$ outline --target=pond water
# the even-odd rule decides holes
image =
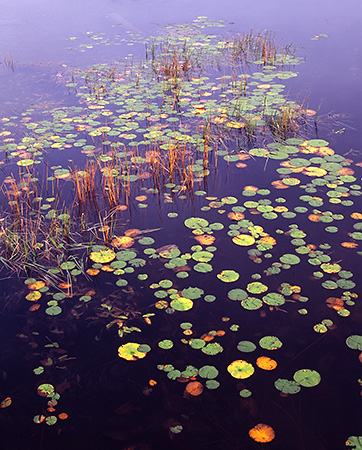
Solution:
[[[362,333],[361,286],[362,273],[361,42],[361,2],[343,2],[229,1],[227,5],[188,1],[104,0],[49,2],[42,0],[12,2],[3,0],[0,15],[0,158],[1,170],[0,289],[0,419],[3,449],[184,449],[274,449],[317,450],[362,449],[361,392]]]

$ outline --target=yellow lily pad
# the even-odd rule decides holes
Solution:
[[[89,256],[91,260],[97,263],[107,263],[112,261],[115,259],[116,255],[114,251],[110,249],[106,249],[108,250],[103,250],[95,251],[91,252],[90,256]]]

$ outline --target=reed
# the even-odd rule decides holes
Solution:
[[[4,54],[3,57],[3,61],[6,67],[13,71],[14,71],[14,62],[13,58],[11,54]]]
[[[232,42],[227,43],[226,50],[230,50],[232,59],[238,61],[243,64],[246,64],[254,60],[261,60],[264,65],[272,65],[276,63],[278,57],[282,60],[286,56],[295,54],[295,49],[293,50],[292,45],[288,44],[283,47],[279,47],[275,39],[275,35],[268,31],[262,31],[256,34],[252,29],[249,33],[245,33],[236,37]]]

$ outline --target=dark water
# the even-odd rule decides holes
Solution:
[[[262,445],[249,438],[249,430],[260,422],[274,427],[275,439],[266,445],[271,449],[342,450],[349,436],[361,436],[361,341],[352,348],[345,343],[349,336],[361,335],[361,228],[361,206],[361,15],[361,2],[304,2],[296,5],[285,1],[212,3],[208,2],[130,1],[49,2],[36,0],[22,4],[3,0],[0,15],[0,36],[2,59],[0,70],[0,103],[3,128],[18,146],[39,136],[23,123],[49,121],[52,125],[43,122],[45,141],[39,165],[17,166],[17,160],[36,156],[33,149],[20,156],[2,134],[2,237],[10,227],[11,195],[9,176],[25,180],[40,174],[34,185],[43,199],[57,197],[57,214],[68,212],[77,243],[88,243],[87,247],[68,247],[43,270],[32,266],[24,274],[22,262],[17,265],[18,275],[2,267],[0,320],[1,366],[0,402],[11,396],[12,405],[0,408],[3,449],[204,449],[258,449]],[[116,137],[91,136],[82,126],[88,100],[80,95],[84,72],[91,64],[118,63],[123,76],[145,56],[144,37],[166,35],[165,26],[192,22],[198,16],[224,20],[223,27],[204,30],[230,41],[235,34],[266,29],[274,32],[281,45],[292,43],[303,63],[282,68],[298,73],[298,77],[273,82],[285,84],[284,96],[318,112],[318,120],[308,119],[301,126],[299,139],[324,139],[334,154],[331,159],[312,161],[314,166],[343,161],[340,167],[327,166],[324,182],[297,172],[286,176],[299,178],[302,184],[278,191],[271,183],[283,176],[281,159],[254,157],[227,161],[227,154],[236,156],[241,149],[264,148],[272,139],[269,133],[249,142],[226,134],[217,144],[219,158],[211,151],[208,176],[198,178],[192,188],[180,191],[183,182],[162,177],[156,193],[152,176],[132,183],[127,196],[125,179],[117,205],[125,208],[110,208],[105,200],[108,190],[97,189],[98,209],[90,206],[86,211],[77,203],[74,183],[66,179],[46,179],[58,169],[83,170],[87,162],[109,156]],[[131,229],[142,230],[130,250],[146,262],[139,268],[134,256],[126,259],[128,272],[117,275],[103,271],[94,277],[84,272],[93,265],[89,257],[91,243],[111,247],[100,230],[106,223],[116,237]],[[268,286],[268,292],[281,292],[282,283],[300,287],[305,303],[290,293],[279,307],[265,302],[259,309],[241,307],[242,303],[229,299],[229,291],[259,280]],[[276,245],[255,253],[256,246],[236,246],[232,240],[232,230],[250,235],[250,223],[233,221],[226,216],[241,209],[246,218],[278,241]],[[210,273],[195,270],[197,235],[183,221],[198,216],[216,227],[202,231],[216,240],[202,247],[213,254]],[[277,379],[293,380],[294,373],[302,369],[317,371],[322,381],[295,394],[282,393],[273,385]],[[166,365],[172,365],[175,371],[210,366],[217,370],[217,388],[199,373],[193,380],[203,383],[203,393],[197,397],[184,392],[190,378],[175,372],[171,377]],[[151,258],[167,245],[177,246],[187,265],[187,278],[178,277],[165,258]],[[118,348],[128,342],[150,345],[151,351],[139,361],[126,361],[117,356]],[[38,310],[29,311],[27,279],[45,280],[48,291],[41,292]],[[170,303],[174,294],[194,300],[192,310],[157,309],[154,303],[164,298]],[[244,360],[254,365],[255,373],[249,378],[234,379],[227,370],[233,360]],[[222,351],[214,355],[191,347],[189,338],[220,344]],[[78,275],[64,268],[51,277],[50,268],[57,268],[67,260],[84,264]],[[283,344],[279,350],[264,349],[258,342],[265,336],[277,336]],[[262,215],[269,206],[286,206],[293,215],[278,214],[273,221]],[[233,74],[230,68],[211,68],[207,74],[215,87],[222,83],[214,78]],[[269,372],[256,366],[256,360],[263,355],[277,360],[277,367]],[[235,270],[239,275],[237,282],[223,282],[215,276],[225,270]],[[346,317],[325,305],[329,297],[341,299]],[[200,123],[190,116],[181,119],[186,131],[195,134]],[[303,147],[290,143],[296,150],[284,159],[322,157],[303,153]],[[64,111],[73,119],[68,128],[52,128]],[[113,124],[107,115],[95,114],[93,128]],[[257,349],[250,353],[237,350],[239,341],[252,341]],[[340,265],[343,275],[322,271],[323,262]],[[117,115],[126,113],[127,104],[110,104],[106,109]],[[66,136],[61,151],[52,145],[51,133]],[[284,254],[298,255],[301,264],[285,266]],[[143,105],[157,94],[133,93]],[[315,223],[306,217],[324,213],[333,217]],[[36,389],[45,383],[54,389],[47,398]],[[94,144],[96,156],[92,159],[79,150]],[[203,292],[194,298],[182,290],[197,286]],[[197,101],[216,97],[201,97],[200,92],[184,90]],[[158,98],[154,116],[161,112],[166,96]],[[244,186],[256,186],[260,192],[246,196]],[[322,282],[351,280],[328,289]],[[323,332],[316,332],[316,326],[326,319],[330,321]],[[170,350],[159,348],[163,339],[174,342]],[[62,307],[60,315],[45,312],[50,306]],[[27,209],[37,194],[22,197]],[[66,219],[60,226],[59,243],[66,232]],[[295,248],[309,244],[311,251],[307,254]],[[252,75],[256,66],[250,66],[240,72]],[[150,287],[162,280],[171,280],[169,285]],[[353,171],[345,176],[336,170],[344,167]],[[249,296],[261,300],[264,294],[249,292]],[[211,204],[231,195],[235,200]],[[250,397],[239,396],[244,389],[252,391]],[[327,232],[327,226],[339,227],[336,233]],[[329,201],[340,196],[348,203]],[[292,244],[291,239],[305,239],[304,243]],[[302,196],[318,197],[315,204]],[[120,320],[127,328],[119,335]],[[147,131],[147,120],[137,124]],[[59,282],[70,282],[70,287],[59,287]],[[81,230],[84,217],[89,231]],[[145,148],[140,144],[139,155],[144,157]],[[195,159],[202,165],[203,151]],[[345,241],[354,244],[352,249],[342,245]],[[121,151],[117,164],[125,162]],[[236,162],[247,163],[245,168],[237,167]],[[168,126],[165,116],[159,124]]]

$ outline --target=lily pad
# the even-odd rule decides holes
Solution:
[[[260,282],[252,282],[247,285],[247,291],[253,294],[257,294],[265,292],[268,290],[268,287],[264,284]]]
[[[297,371],[296,371],[294,375],[293,376],[294,380],[302,386],[305,387],[313,387],[319,384],[321,380],[320,374],[317,371],[309,369],[301,369]]]
[[[193,306],[193,301],[187,298],[182,297],[178,297],[178,298],[171,301],[170,306],[177,311],[186,311],[190,310]]]
[[[208,379],[213,379],[217,377],[219,373],[215,366],[205,365],[199,369],[199,373],[200,377]]]
[[[247,361],[241,360],[234,360],[227,368],[228,372],[230,373],[232,377],[239,379],[244,379],[248,378],[253,375],[253,374],[255,370],[252,364],[248,363]]]
[[[243,246],[249,246],[254,244],[255,242],[255,238],[252,236],[244,234],[240,234],[240,235],[234,237],[232,240],[236,245]]]
[[[231,300],[236,301],[240,301],[246,299],[248,295],[247,292],[242,289],[238,288],[237,288],[230,290],[228,293],[228,298]]]
[[[147,354],[147,352],[145,352],[139,351],[140,345],[139,343],[128,342],[128,343],[121,345],[118,349],[118,355],[119,357],[128,361],[135,361],[144,358]]]
[[[109,249],[103,249],[105,250],[93,251],[89,256],[89,258],[93,261],[97,263],[107,263],[112,261],[116,258],[116,254],[113,250]]]
[[[227,283],[237,281],[239,278],[239,273],[233,270],[223,270],[223,271],[218,274],[217,273],[217,278],[218,278],[222,281]]]
[[[283,344],[282,343],[277,336],[265,336],[259,340],[259,343],[260,347],[261,347],[268,350],[276,350],[282,347]]]
[[[299,264],[301,260],[300,259],[297,255],[291,254],[285,254],[280,257],[280,261],[284,264],[293,265]]]
[[[280,391],[285,394],[294,394],[300,392],[301,389],[300,384],[295,381],[291,380],[283,379],[280,378],[276,380],[274,384],[276,388]]]
[[[360,335],[351,335],[346,339],[346,343],[348,347],[352,349],[356,349],[362,351],[362,336]]]
[[[185,226],[191,229],[197,229],[207,227],[209,223],[208,222],[207,220],[202,218],[196,217],[190,217],[184,221]]]

